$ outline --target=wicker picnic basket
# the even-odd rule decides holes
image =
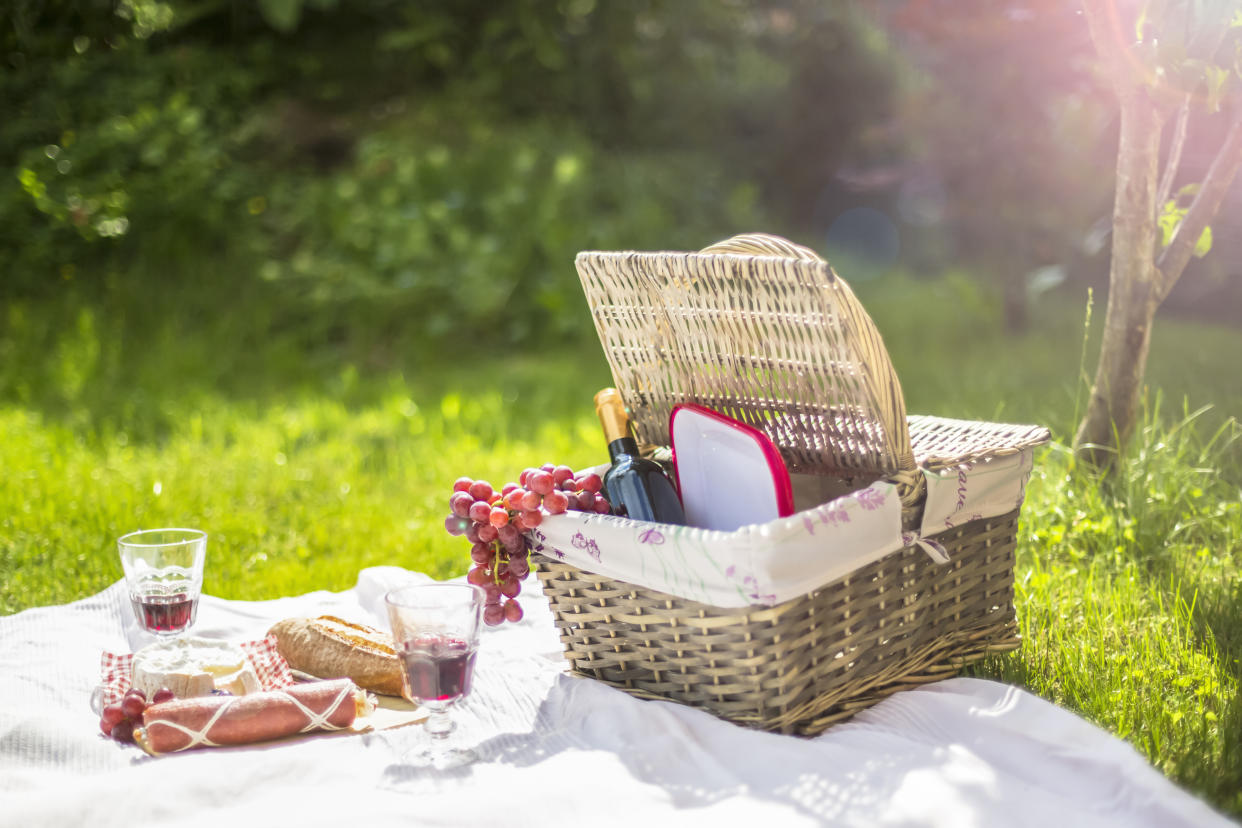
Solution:
[[[581,253],[576,264],[613,376],[629,407],[639,442],[667,446],[669,413],[678,402],[698,402],[763,430],[773,438],[791,471],[827,476],[848,488],[884,479],[897,484],[904,529],[916,529],[926,493],[924,472],[1026,450],[1047,440],[1046,429],[907,416],[901,389],[878,331],[845,282],[816,253],[775,236],[738,236],[696,253]],[[951,560],[940,564],[912,544],[812,592],[772,607],[720,608],[594,574],[545,554],[532,557],[573,671],[607,683],[639,697],[683,702],[744,726],[811,736],[900,690],[944,679],[975,660],[1019,647],[1013,601],[1013,573],[1018,511],[970,522],[934,535]]]

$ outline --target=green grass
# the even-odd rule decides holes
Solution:
[[[464,344],[426,351],[399,337],[377,338],[312,319],[299,326],[270,311],[273,297],[239,282],[226,309],[205,276],[199,288],[129,298],[112,291],[71,293],[42,303],[10,303],[0,329],[0,613],[88,596],[121,577],[113,539],[134,527],[170,524],[200,526],[212,533],[206,590],[231,599],[262,599],[317,589],[346,589],[362,566],[391,563],[445,577],[464,572],[465,546],[441,529],[449,483],[461,473],[503,482],[531,463],[554,460],[582,466],[604,455],[589,398],[609,377],[597,343],[549,341],[534,351],[512,353]],[[1145,418],[1122,474],[1107,483],[1077,465],[1066,448],[1079,399],[1085,296],[1041,304],[1032,333],[1012,338],[998,331],[989,299],[961,279],[920,282],[892,279],[857,286],[890,346],[912,412],[1049,424],[1058,442],[1040,454],[1022,517],[1016,595],[1025,646],[974,668],[972,673],[1020,684],[1127,739],[1168,775],[1223,810],[1242,817],[1242,718],[1238,698],[1242,644],[1242,497],[1242,430],[1229,415],[1242,409],[1242,383],[1230,359],[1242,349],[1242,332],[1160,319],[1155,330]]]
[[[1167,775],[1236,815],[1242,814],[1242,714],[1238,696],[1242,650],[1239,564],[1242,560],[1242,516],[1237,469],[1225,474],[1216,462],[1223,450],[1242,441],[1242,428],[1230,421],[1213,432],[1196,427],[1201,417],[1189,413],[1168,426],[1153,417],[1136,439],[1135,451],[1118,479],[1101,485],[1094,475],[1076,467],[1071,452],[1058,443],[1041,458],[1027,494],[1018,556],[1016,600],[1024,646],[1018,654],[985,663],[976,673],[1023,685],[1039,695],[1074,710],[1135,745]]]

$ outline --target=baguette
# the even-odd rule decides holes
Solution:
[[[317,618],[293,618],[280,621],[267,632],[276,638],[278,651],[292,668],[325,679],[350,678],[360,687],[381,694],[402,696],[404,691],[402,664],[395,651],[392,637],[377,629],[325,615]]]

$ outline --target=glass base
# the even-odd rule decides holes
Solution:
[[[442,746],[429,741],[414,748],[402,756],[402,763],[412,767],[439,770],[445,770],[457,768],[473,763],[478,759],[478,755],[473,749],[450,746]]]
[[[471,748],[459,746],[453,737],[456,727],[449,714],[451,704],[443,705],[433,703],[424,705],[430,714],[420,730],[419,736],[401,757],[403,764],[411,767],[443,770],[461,767],[472,763],[478,759],[478,754]]]

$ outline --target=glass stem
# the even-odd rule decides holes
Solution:
[[[429,717],[425,724],[426,731],[432,739],[438,741],[445,740],[454,729],[455,725],[450,716],[447,708],[443,707],[429,708]]]

